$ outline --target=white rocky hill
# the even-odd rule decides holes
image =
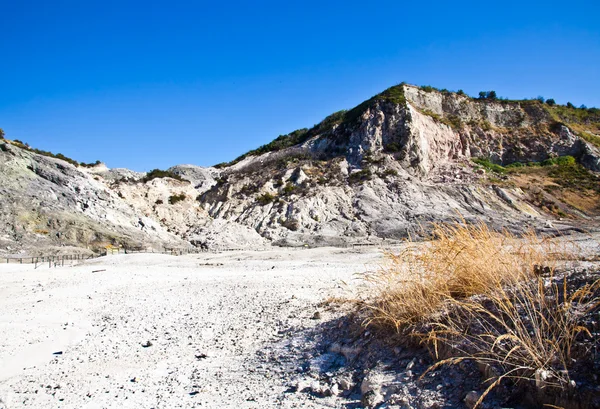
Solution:
[[[71,251],[73,247],[97,250],[110,245],[130,248],[201,247],[256,248],[271,244],[296,246],[378,242],[416,234],[429,223],[461,217],[470,220],[480,219],[494,226],[521,232],[529,227],[550,232],[596,227],[599,210],[600,186],[595,172],[600,171],[600,156],[597,146],[600,118],[598,110],[546,105],[539,101],[509,101],[490,98],[474,99],[462,94],[402,84],[389,89],[349,111],[335,113],[311,129],[298,130],[226,164],[209,169],[187,164],[145,174],[123,169],[109,169],[102,163],[84,166],[61,156],[37,151],[17,141],[0,140],[0,252],[8,254]],[[564,168],[557,165],[556,157],[577,161]],[[513,173],[498,165],[512,166]],[[538,166],[544,161],[553,166]]]

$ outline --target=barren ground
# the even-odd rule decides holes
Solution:
[[[307,393],[293,392],[293,381],[320,362],[303,352],[312,341],[303,338],[310,329],[334,318],[335,313],[321,308],[318,304],[329,297],[341,296],[351,290],[353,274],[374,266],[383,258],[381,252],[373,248],[364,250],[320,248],[308,250],[285,249],[254,252],[246,251],[176,257],[150,254],[108,256],[74,266],[50,268],[46,265],[34,269],[33,265],[0,265],[0,408],[117,408],[233,407],[240,408],[290,407],[346,407],[355,405],[357,396],[317,398]],[[302,354],[306,364],[300,367],[296,354]],[[319,309],[321,318],[313,317]]]

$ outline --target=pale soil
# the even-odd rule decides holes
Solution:
[[[36,269],[31,265],[0,265],[0,408],[129,408],[224,407],[247,408],[282,407],[352,407],[354,396],[317,398],[310,394],[291,391],[290,386],[306,368],[300,368],[294,354],[307,348],[302,333],[333,318],[335,314],[319,307],[319,303],[329,297],[347,296],[353,285],[353,275],[375,266],[382,260],[382,253],[375,248],[361,250],[321,248],[308,250],[279,249],[257,252],[246,251],[176,257],[150,254],[108,256],[78,265],[50,269],[45,265]],[[322,319],[311,319],[319,308]],[[148,340],[153,345],[143,347]]]

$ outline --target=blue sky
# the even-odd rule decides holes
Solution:
[[[352,107],[388,87],[403,81],[478,94],[482,90],[495,90],[500,96],[518,98],[542,96],[577,105],[600,106],[600,6],[597,1],[408,2],[400,1],[216,1],[54,1],[0,0],[0,126],[9,138],[23,140],[38,148],[58,152],[80,161],[91,162],[100,159],[110,167],[125,167],[142,171],[185,163],[208,165],[226,161],[297,128],[310,127],[334,111]]]

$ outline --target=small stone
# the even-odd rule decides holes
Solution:
[[[337,383],[335,383],[331,386],[330,390],[332,394],[336,396],[340,394],[341,391],[340,390]]]
[[[151,347],[153,345],[151,341],[149,341],[149,340],[141,344],[142,347],[145,348]]]
[[[361,400],[361,404],[366,408],[373,408],[375,407],[384,400],[382,395],[375,391],[371,390],[362,395]]]
[[[313,381],[310,385],[310,391],[314,394],[319,395],[323,395],[325,390],[325,388],[317,381]]]
[[[319,311],[316,311],[311,318],[311,319],[316,320],[317,320],[321,319],[321,315]]]
[[[464,401],[466,405],[469,409],[473,409],[477,402],[480,398],[481,396],[479,392],[475,391],[469,391],[464,399]]]
[[[354,386],[351,376],[346,375],[346,376],[341,377],[339,378],[337,383],[341,389],[342,390],[349,390],[353,388]]]

